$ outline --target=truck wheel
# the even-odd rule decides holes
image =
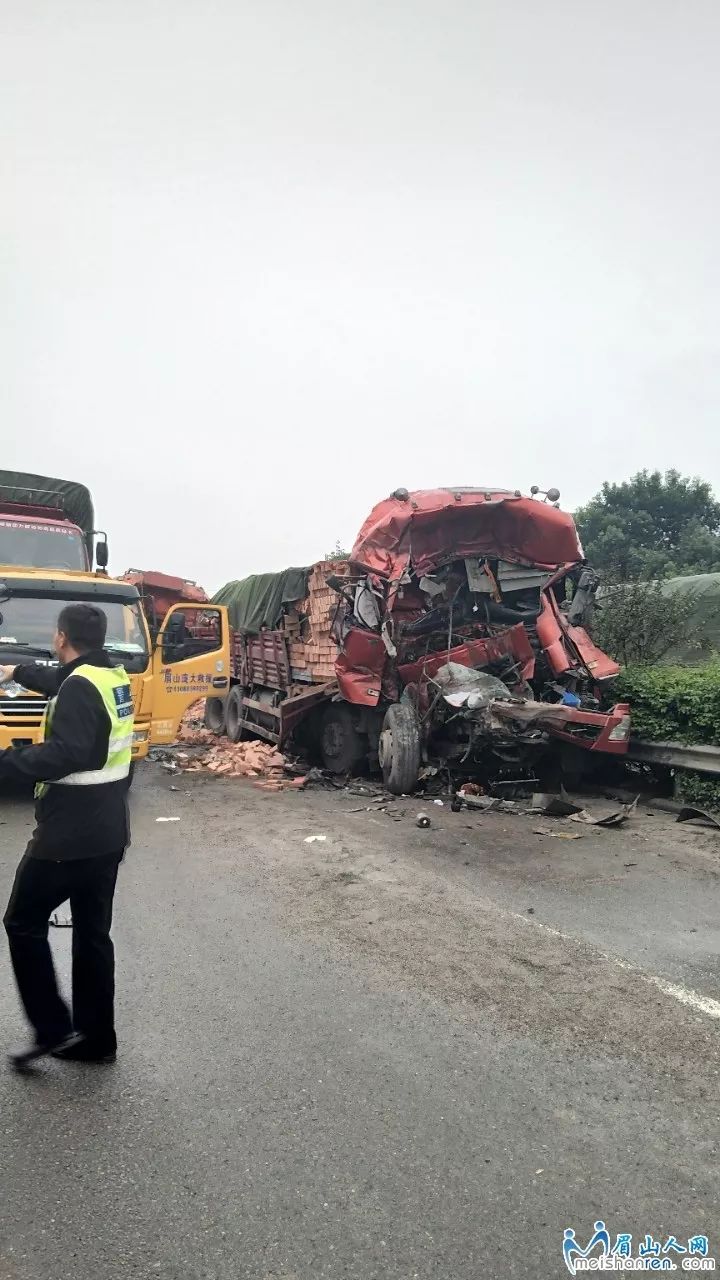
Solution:
[[[210,731],[221,736],[226,730],[226,700],[214,697],[206,698],[204,716],[204,723],[206,728]]]
[[[350,771],[357,765],[366,753],[366,747],[356,726],[353,714],[348,706],[341,704],[331,704],[323,715],[320,732],[320,748],[324,766],[329,772],[340,774]]]
[[[380,737],[379,759],[385,786],[392,794],[404,795],[413,793],[417,785],[420,766],[420,738],[418,722],[414,709],[408,705],[397,703],[388,707]]]
[[[245,735],[246,731],[242,722],[244,717],[243,708],[243,689],[237,685],[232,688],[226,701],[225,714],[225,723],[227,736],[234,743],[239,742]]]

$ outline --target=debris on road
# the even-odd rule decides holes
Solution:
[[[179,816],[162,816],[155,819],[156,823],[180,822]]]
[[[589,825],[606,828],[614,828],[623,825],[636,810],[639,796],[632,803],[622,805],[619,809],[600,816],[593,816],[584,810],[572,815],[571,820]]]
[[[623,826],[636,809],[639,797],[615,810],[598,816],[592,814],[570,799],[564,791],[559,794],[534,793],[529,804],[483,795],[472,794],[467,787],[454,795],[451,804],[452,812],[459,812],[463,807],[482,812],[498,812],[523,816],[534,815],[563,818],[590,826],[609,828]],[[534,834],[553,835],[566,839],[578,839],[578,833],[558,832],[542,829],[535,829]]]
[[[249,739],[234,743],[206,728],[203,721],[204,703],[201,699],[189,708],[181,724],[178,739],[189,751],[175,753],[166,767],[173,769],[180,767],[186,772],[208,772],[225,777],[246,778],[254,782],[260,789],[274,791],[289,787],[301,789],[317,771],[293,777],[294,770],[285,757],[274,745],[257,739]]]
[[[720,822],[715,816],[708,812],[700,809],[694,806],[685,806],[679,812],[676,819],[678,823],[691,822],[695,822],[701,825],[708,826],[716,829],[720,829]]]
[[[545,829],[534,829],[534,834],[544,837],[549,837],[568,840],[575,840],[582,839],[582,834],[578,832],[561,831]]]
[[[264,742],[253,740],[232,744],[226,740],[211,747],[187,766],[188,772],[205,770],[225,776],[256,778],[265,778],[270,781],[283,782],[286,762],[284,756],[273,746]]]
[[[532,795],[531,808],[534,812],[539,812],[546,816],[566,817],[582,812],[582,806],[571,801],[565,792],[558,794],[536,793]]]
[[[59,911],[55,911],[51,917],[49,922],[51,926],[58,928],[72,928],[73,923],[71,915],[60,915]]]
[[[522,807],[515,802],[504,800],[498,797],[471,794],[466,788],[455,793],[451,803],[452,812],[459,812],[464,806],[470,809],[486,812],[492,811],[516,814],[527,813],[527,809]]]
[[[305,838],[304,842],[308,844],[319,842],[326,842],[327,838],[326,834],[318,834],[316,835],[312,835]]]
[[[429,828],[431,824],[429,815],[423,812],[421,812],[416,819],[416,827],[424,829]]]

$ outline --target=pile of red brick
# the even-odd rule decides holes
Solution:
[[[331,627],[340,597],[327,583],[327,578],[331,575],[342,577],[347,576],[349,569],[347,561],[322,561],[313,566],[308,583],[308,595],[305,601],[298,604],[297,611],[291,611],[284,620],[284,629],[290,633],[289,652],[292,669],[301,678],[310,679],[316,684],[334,679],[338,648],[331,634]],[[301,628],[298,615],[305,615],[306,620]]]
[[[234,744],[224,737],[219,737],[203,726],[204,701],[193,703],[185,714],[178,735],[178,741],[193,747],[203,746],[208,749],[194,754],[178,752],[175,758],[184,772],[209,772],[226,777],[251,779],[258,788],[277,791],[287,788],[300,788],[306,783],[305,777],[288,777],[284,756],[276,747],[263,741],[250,739]]]
[[[249,740],[234,744],[225,739],[214,738],[214,745],[187,763],[184,769],[189,772],[208,771],[222,776],[255,780],[263,780],[263,785],[267,784],[268,789],[279,789],[289,783],[284,771],[285,759],[275,747],[261,741]]]
[[[204,743],[210,744],[218,742],[217,735],[204,728],[204,721],[205,699],[201,699],[190,705],[184,714],[178,730],[177,741],[198,745]]]

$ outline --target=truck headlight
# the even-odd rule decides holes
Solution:
[[[631,718],[629,715],[623,715],[616,726],[612,729],[609,735],[609,740],[614,742],[627,740],[630,734]]]

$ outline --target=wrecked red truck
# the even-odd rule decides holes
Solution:
[[[436,768],[494,778],[539,768],[549,759],[562,759],[572,772],[591,757],[625,754],[630,734],[630,708],[607,697],[619,666],[596,646],[585,628],[595,606],[598,579],[585,562],[572,516],[550,502],[504,490],[466,487],[409,492],[400,488],[374,508],[362,527],[348,560],[247,579],[224,588],[214,599],[228,605],[235,630],[233,685],[227,704],[209,699],[205,721],[217,731],[227,730],[234,740],[253,732],[281,746],[291,737],[320,753],[325,767],[340,774],[365,764],[380,769],[388,790],[399,795],[414,791],[423,770]],[[260,592],[269,602],[266,612],[247,606]]]

